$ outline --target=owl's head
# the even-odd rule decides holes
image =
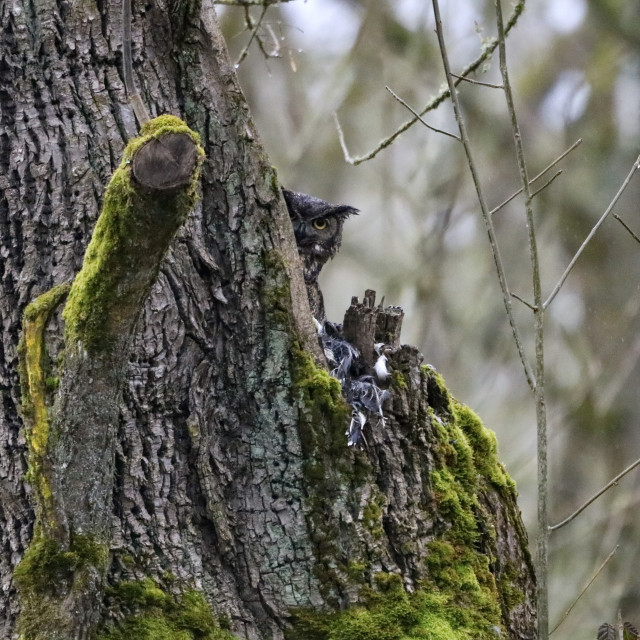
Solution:
[[[326,262],[336,254],[341,244],[343,224],[347,217],[359,213],[356,208],[346,205],[334,205],[315,197],[283,189],[283,193],[292,223],[299,252],[304,262],[305,280],[309,281],[317,279],[318,274]]]

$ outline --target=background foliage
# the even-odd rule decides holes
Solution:
[[[473,407],[498,434],[502,458],[518,483],[521,507],[532,538],[535,534],[535,409],[509,330],[488,244],[461,145],[418,124],[370,162],[354,167],[344,162],[332,115],[337,110],[352,155],[366,153],[411,115],[383,89],[388,86],[419,110],[444,84],[430,3],[414,0],[298,0],[269,9],[258,32],[266,50],[279,56],[266,59],[254,42],[238,71],[271,159],[286,187],[359,207],[362,214],[348,223],[340,256],[326,268],[322,278],[329,319],[340,320],[352,297],[371,287],[405,309],[404,341],[417,345],[462,401]],[[636,158],[640,144],[640,4],[624,0],[542,0],[530,2],[508,41],[509,62],[531,176],[541,170],[580,137],[584,142],[560,164],[565,173],[534,200],[545,297],[612,198]],[[552,523],[562,519],[640,454],[640,366],[639,296],[640,246],[612,216],[597,234],[546,315]],[[551,538],[551,627],[616,543],[620,550],[559,631],[558,637],[593,638],[600,622],[613,619],[619,606],[625,619],[640,623],[640,533],[638,471]],[[490,205],[495,206],[520,187],[504,100],[494,89],[466,84],[459,87]],[[443,21],[454,73],[480,54],[484,39],[495,35],[493,1],[442,0]],[[532,299],[523,204],[518,198],[495,217],[511,289],[526,299]],[[238,58],[249,40],[244,8],[219,8],[233,58]],[[640,180],[636,177],[615,211],[639,234]],[[433,126],[456,131],[449,102],[425,117]],[[523,305],[516,310],[532,352],[532,317]],[[476,79],[500,83],[496,56]],[[250,14],[256,21],[262,10],[256,7]]]

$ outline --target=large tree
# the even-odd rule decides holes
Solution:
[[[349,411],[318,347],[294,241],[275,170],[269,165],[228,59],[211,2],[154,2],[133,7],[134,74],[141,95],[152,115],[173,114],[183,119],[157,117],[140,130],[125,94],[121,69],[121,3],[19,1],[0,3],[0,229],[2,285],[0,504],[0,595],[3,637],[46,638],[244,638],[357,639],[533,637],[533,574],[512,483],[497,459],[495,440],[471,411],[450,397],[441,379],[411,347],[399,347],[399,315],[376,307],[371,294],[348,310],[345,327],[371,367],[374,340],[393,345],[391,393],[385,420],[369,430],[365,450],[346,447]]]

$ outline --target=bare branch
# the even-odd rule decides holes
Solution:
[[[578,259],[588,244],[614,207],[629,184],[637,170],[640,169],[640,155],[634,163],[632,168],[620,188],[603,214],[594,226],[581,246],[576,253],[558,282],[544,304],[544,309],[546,309],[556,296],[562,286],[575,265]]]
[[[436,24],[436,30],[444,69],[451,97],[456,120],[460,131],[460,137],[466,153],[468,165],[471,173],[488,235],[501,289],[503,294],[503,301],[516,346],[522,363],[529,386],[534,391],[536,384],[525,353],[513,312],[511,294],[509,290],[493,224],[482,188],[472,153],[468,136],[458,97],[456,93],[454,80],[451,74],[447,52],[443,33],[438,0],[432,0]]]
[[[509,77],[506,56],[506,39],[502,13],[501,0],[495,1],[499,48],[499,63],[507,106],[510,117],[515,149],[524,198],[532,276],[534,307],[535,360],[536,364],[535,376],[536,382],[534,391],[536,411],[537,435],[537,515],[538,525],[536,579],[538,619],[537,640],[548,640],[548,505],[547,422],[545,400],[544,365],[544,330],[543,321],[544,311],[541,287],[540,267],[532,206],[532,198],[522,139]]]
[[[245,17],[247,25],[252,31],[250,36],[245,46],[241,52],[235,64],[236,69],[247,56],[251,45],[253,41],[257,36],[259,30],[266,13],[269,7],[266,3],[263,7],[261,14],[257,22],[254,24],[249,12],[249,7],[245,8]]]
[[[457,79],[476,85],[492,88],[499,89],[503,89],[502,85],[493,84],[479,81],[463,76],[457,75],[452,73],[452,76]]]
[[[345,161],[350,164],[357,165],[374,158],[380,152],[391,145],[400,135],[406,131],[418,121],[416,117],[402,124],[394,133],[380,141],[374,149],[362,156],[351,156],[344,140],[344,136],[340,129],[338,120],[336,115],[335,119],[338,127],[338,134],[341,138],[341,145],[343,149]],[[464,77],[480,68],[485,61],[490,58],[498,45],[497,39],[491,39],[484,45],[482,53],[461,72],[460,76]],[[443,90],[429,101],[418,115],[423,116],[428,112],[435,109],[451,96],[451,88]],[[515,6],[506,26],[505,33],[509,32],[516,24],[525,6],[525,0],[520,0]],[[452,83],[455,88],[463,80],[459,79]]]
[[[353,165],[357,164],[356,159],[350,156],[346,143],[343,130],[341,126],[336,111],[333,114],[341,147],[343,151],[344,157],[346,162]]]
[[[571,515],[555,525],[549,527],[549,532],[554,531],[566,525],[574,519],[597,499],[609,489],[614,486],[627,474],[639,465],[640,465],[640,458],[630,465],[613,479],[572,514]]]
[[[536,307],[532,305],[528,302],[518,295],[512,292],[511,291],[511,296],[526,306],[531,310],[535,312],[536,311]]]
[[[401,98],[389,87],[385,85],[385,88],[391,95],[414,115],[424,126],[433,131],[444,135],[453,138],[459,142],[462,140],[457,136],[429,125],[420,115]]]
[[[622,225],[636,241],[640,243],[640,239],[631,229],[617,214],[613,214],[613,217],[619,221]]]
[[[540,187],[531,193],[531,200],[555,181],[563,172],[562,170],[558,170],[551,178]]]
[[[529,184],[531,185],[545,174],[582,143],[582,139],[578,139],[575,143],[553,161],[532,179]],[[491,211],[491,215],[493,215],[520,194],[522,193],[523,189],[521,188],[513,194],[502,203],[496,207]],[[532,195],[534,196],[542,189],[539,189]],[[550,181],[545,187],[552,182]],[[553,179],[555,179],[556,175]]]
[[[561,625],[569,615],[576,604],[603,570],[616,553],[620,545],[617,545],[595,572],[582,590],[565,612],[561,619],[550,632],[549,635],[553,634]]]

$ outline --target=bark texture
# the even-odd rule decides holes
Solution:
[[[152,115],[177,114],[200,135],[207,157],[202,169],[202,199],[172,244],[141,313],[130,352],[121,350],[126,382],[118,410],[110,551],[105,563],[109,585],[99,638],[228,638],[227,626],[239,638],[257,639],[312,638],[378,638],[385,611],[407,609],[396,629],[441,624],[443,638],[462,638],[472,628],[489,638],[501,628],[513,639],[533,637],[532,576],[513,488],[495,458],[494,443],[469,412],[449,398],[435,372],[420,367],[418,353],[403,346],[391,358],[396,371],[387,425],[368,432],[368,451],[348,450],[344,433],[349,417],[337,384],[321,367],[295,244],[275,173],[265,158],[222,42],[210,2],[155,1],[133,7],[133,58],[137,86]],[[78,273],[110,176],[119,164],[126,141],[137,134],[134,116],[126,101],[120,67],[120,1],[69,3],[56,0],[0,2],[0,321],[3,333],[0,377],[0,636],[14,638],[19,607],[13,574],[34,536],[25,440],[19,415],[18,344],[23,313],[28,302]],[[54,351],[63,321],[54,313],[44,329]],[[356,628],[372,611],[378,616],[365,636]],[[383,315],[381,322],[398,339],[398,322]],[[72,576],[82,554],[77,550],[70,571]],[[439,601],[446,613],[432,613]],[[350,607],[344,615],[330,613]]]

